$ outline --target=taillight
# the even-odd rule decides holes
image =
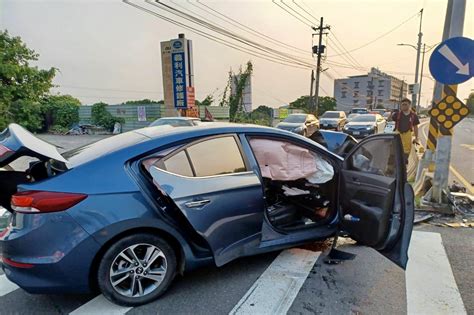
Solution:
[[[84,194],[41,191],[25,191],[23,192],[19,192],[13,195],[11,199],[11,205],[13,210],[22,213],[39,213],[63,211],[73,206],[88,197]]]
[[[0,144],[0,158],[7,154],[11,152],[14,152],[5,146]]]

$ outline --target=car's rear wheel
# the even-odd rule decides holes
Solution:
[[[112,245],[105,253],[100,263],[98,271],[98,281],[99,287],[104,296],[111,301],[119,305],[130,306],[136,306],[148,303],[154,300],[164,293],[172,281],[176,273],[176,256],[169,244],[159,237],[149,234],[136,234],[124,238]]]

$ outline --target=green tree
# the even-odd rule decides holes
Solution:
[[[203,99],[205,100],[200,101],[196,100],[196,106],[211,106],[214,101],[214,99],[212,95],[208,95]]]
[[[468,100],[467,98],[466,104],[470,111],[470,115],[474,115],[474,92],[471,92],[469,95]]]
[[[327,111],[336,110],[336,102],[335,98],[326,96],[321,96],[323,97],[319,97],[319,103],[317,116],[319,116],[323,114],[323,113]],[[310,97],[308,96],[302,96],[300,97],[294,101],[289,103],[289,108],[292,109],[301,109],[305,111],[307,113],[311,113],[310,104]]]
[[[141,100],[130,100],[123,103],[124,104],[158,104],[164,104],[164,102],[163,100],[155,101],[157,100],[143,99]]]
[[[22,99],[18,99],[10,103],[10,105],[8,109],[10,117],[14,117],[14,122],[33,132],[39,131],[43,129],[43,123],[42,108],[40,103],[35,101]]]
[[[74,124],[79,122],[79,106],[81,106],[81,102],[77,99],[69,95],[54,95],[45,97],[42,103],[42,110],[44,117],[44,126],[47,131],[53,126],[60,127],[68,129]]]
[[[91,113],[91,120],[93,124],[104,127],[107,130],[112,131],[116,122],[123,124],[126,121],[122,118],[118,117],[114,117],[111,113],[106,110],[108,104],[101,102],[92,105]]]
[[[6,31],[0,31],[0,130],[6,127],[7,124],[14,121],[23,125],[33,131],[41,130],[41,123],[38,124],[38,120],[36,116],[40,102],[47,94],[53,85],[52,80],[56,74],[56,69],[52,68],[45,70],[30,65],[31,62],[38,60],[39,55],[35,51],[28,48],[22,41],[20,37],[13,37]],[[31,123],[25,120],[25,119],[32,119]]]

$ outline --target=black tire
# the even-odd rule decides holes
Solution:
[[[176,275],[177,263],[175,252],[168,243],[161,238],[151,234],[134,234],[121,239],[112,245],[105,253],[100,261],[97,276],[99,289],[106,298],[117,305],[126,306],[137,306],[149,303],[156,299],[166,291]],[[157,247],[164,255],[166,259],[166,273],[161,283],[152,291],[140,297],[128,297],[119,293],[113,286],[110,279],[110,271],[115,260],[120,253],[129,247],[138,244],[148,244]]]

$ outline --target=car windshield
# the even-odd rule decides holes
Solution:
[[[304,123],[306,120],[306,115],[291,115],[289,116],[283,120],[283,122],[294,123]]]
[[[366,113],[369,112],[365,109],[362,109],[362,108],[360,109],[354,109],[353,108],[352,113],[363,113],[361,114]]]
[[[151,124],[150,126],[160,126],[164,125],[179,126],[189,126],[193,125],[191,120],[177,119],[159,119]]]
[[[358,116],[360,114],[353,113],[355,114],[351,114],[347,117],[351,119],[352,119]]]
[[[353,118],[352,121],[353,122],[374,122],[377,116],[368,114],[366,115],[359,115]]]
[[[320,117],[323,118],[339,118],[339,112],[326,112]]]

